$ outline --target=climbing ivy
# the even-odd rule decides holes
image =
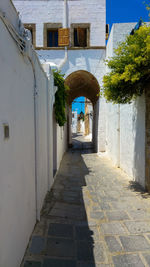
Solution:
[[[58,89],[55,95],[55,101],[54,105],[55,111],[55,115],[56,121],[59,125],[60,126],[64,126],[64,125],[66,121],[66,110],[67,92],[68,88],[65,84],[64,77],[64,75],[60,74],[60,71],[53,70],[54,80],[54,85],[58,87]]]
[[[125,41],[119,44],[118,48],[115,51],[115,55],[111,59],[106,62],[110,70],[108,74],[103,77],[103,81],[104,85],[103,90],[103,94],[107,101],[115,103],[119,103],[123,104],[125,103],[129,103],[138,96],[142,95],[145,85],[150,78],[150,26],[146,25],[143,25],[132,35],[127,36]]]

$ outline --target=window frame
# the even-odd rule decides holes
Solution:
[[[32,43],[35,48],[36,46],[36,24],[34,23],[25,23],[24,25],[24,29],[25,28],[29,30],[33,29],[32,30]]]
[[[44,48],[52,48],[50,49],[54,48],[57,49],[55,48],[59,48],[59,46],[52,46],[54,47],[47,46],[47,40],[48,42],[47,35],[48,31],[54,31],[60,29],[58,28],[62,28],[62,23],[44,23],[43,39],[43,41]]]
[[[90,46],[90,24],[88,23],[72,23],[71,26],[71,47],[74,47],[79,49],[84,48],[89,48]],[[76,29],[79,28],[87,29],[86,38],[87,38],[86,43],[87,41],[87,46],[75,46],[74,43],[74,29]]]

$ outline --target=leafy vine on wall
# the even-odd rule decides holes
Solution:
[[[54,85],[58,87],[58,89],[55,95],[55,104],[54,102],[55,114],[56,121],[59,125],[60,126],[64,126],[64,125],[66,121],[66,108],[67,96],[67,92],[69,88],[65,85],[64,75],[60,73],[60,71],[53,70],[54,80]]]

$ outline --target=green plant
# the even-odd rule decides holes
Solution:
[[[107,101],[115,103],[119,103],[123,104],[125,103],[129,103],[138,96],[142,95],[145,85],[150,78],[150,26],[145,25],[141,27],[132,35],[127,36],[125,42],[120,43],[117,49],[115,49],[115,55],[110,60],[106,61],[110,71],[108,74],[103,77],[103,94]]]
[[[55,111],[55,115],[56,121],[59,125],[60,126],[64,126],[64,125],[66,121],[66,110],[67,92],[68,88],[65,84],[64,77],[64,75],[60,74],[60,71],[53,70],[54,80],[54,85],[58,87],[58,89],[55,95],[55,101],[54,105]]]

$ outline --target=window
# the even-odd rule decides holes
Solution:
[[[4,139],[8,139],[9,137],[9,125],[7,124],[3,124],[4,132]]]
[[[44,24],[44,47],[58,47],[58,29],[62,27],[62,24],[60,23],[48,23]]]
[[[71,45],[75,47],[89,47],[90,43],[90,24],[82,23],[83,24],[78,24],[74,23],[76,24],[71,24]]]
[[[77,47],[87,47],[87,29],[85,28],[74,28],[74,46]]]
[[[109,24],[106,24],[106,40],[108,40],[109,34]]]
[[[35,37],[36,39],[35,34],[36,30],[35,29],[35,24],[24,24],[24,27],[30,31],[31,33],[32,39],[32,43],[35,48]]]
[[[47,32],[47,47],[58,47],[58,29],[48,29]]]

